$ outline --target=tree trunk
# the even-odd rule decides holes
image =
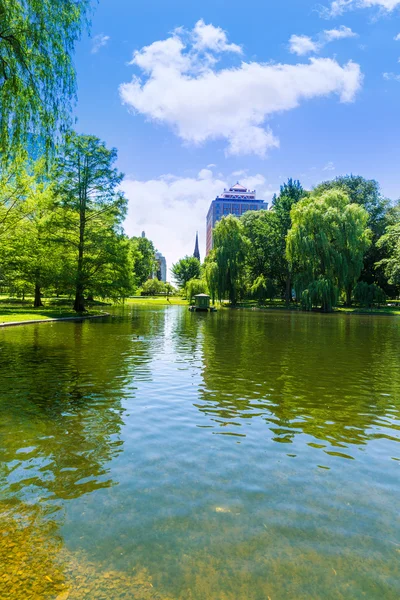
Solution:
[[[288,272],[286,280],[285,298],[285,302],[288,307],[290,303],[292,298],[291,287],[291,274],[292,273]]]
[[[83,279],[84,275],[83,270],[84,245],[85,227],[85,199],[81,198],[80,207],[80,226],[79,235],[78,258],[77,274],[75,294],[75,299],[73,309],[77,312],[85,312],[84,297],[84,283]]]
[[[94,302],[94,297],[92,293],[89,293],[86,299],[87,302]]]
[[[352,286],[348,286],[346,289],[346,306],[349,307],[352,305]]]
[[[38,308],[43,306],[43,304],[41,300],[41,292],[39,284],[36,283],[35,285],[34,304],[34,308]]]

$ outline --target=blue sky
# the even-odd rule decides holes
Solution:
[[[238,180],[258,190],[258,196],[268,200],[287,177],[299,178],[306,188],[341,174],[352,173],[379,180],[384,193],[394,200],[400,196],[399,157],[400,39],[400,0],[337,0],[318,3],[311,0],[285,0],[270,2],[263,0],[201,0],[101,0],[94,14],[90,36],[84,36],[77,49],[78,101],[76,112],[78,131],[95,134],[119,151],[119,166],[126,176],[124,188],[131,204],[125,227],[128,235],[138,235],[143,229],[166,256],[169,266],[184,254],[193,252],[195,234],[198,229],[203,256],[205,240],[205,217],[210,201],[227,185]]]

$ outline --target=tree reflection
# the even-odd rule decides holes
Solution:
[[[115,484],[110,476],[109,463],[122,451],[121,428],[124,423],[123,401],[128,389],[131,398],[136,376],[149,378],[149,344],[140,340],[140,333],[133,334],[129,320],[108,324],[95,323],[48,325],[17,329],[2,336],[0,357],[1,385],[0,409],[2,414],[0,429],[2,456],[0,475],[3,494],[24,497],[34,494],[37,498],[70,499]]]
[[[337,316],[238,312],[219,315],[218,319],[208,319],[202,330],[204,363],[203,375],[204,387],[200,389],[201,402],[197,406],[215,425],[233,433],[242,433],[246,419],[260,418],[267,422],[275,442],[291,442],[299,433],[306,434],[317,440],[323,440],[331,445],[364,444],[378,434],[372,430],[375,425],[382,423],[388,413],[399,416],[400,411],[395,399],[400,395],[400,373],[396,364],[398,332],[390,320]]]

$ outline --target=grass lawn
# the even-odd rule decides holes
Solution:
[[[3,323],[28,321],[37,320],[46,320],[58,318],[63,318],[85,316],[93,316],[100,315],[107,310],[102,311],[96,308],[91,308],[82,315],[77,314],[70,306],[71,302],[65,300],[55,299],[49,299],[44,301],[45,306],[37,309],[32,307],[33,299],[29,298],[23,301],[18,299],[11,299],[0,295],[0,325]]]
[[[167,300],[167,296],[148,297],[150,296],[139,296],[126,299],[125,304],[142,306],[155,306],[159,305],[163,306],[170,305],[175,305],[188,306],[187,300],[182,298],[178,296],[170,296]]]

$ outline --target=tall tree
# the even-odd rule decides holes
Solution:
[[[55,133],[63,129],[69,120],[70,104],[76,89],[75,72],[72,58],[76,42],[80,36],[82,25],[87,16],[90,0],[0,0],[0,150],[3,156],[8,154],[11,148],[26,144],[28,133],[39,135],[43,143],[50,145]]]
[[[285,241],[282,237],[279,217],[275,211],[263,211],[247,211],[241,218],[243,225],[243,232],[249,242],[246,258],[246,263],[247,273],[250,283],[253,284],[260,277],[266,279],[271,279],[278,280],[280,284],[285,277],[286,269],[286,259],[282,251]]]
[[[10,283],[18,283],[18,287],[28,291],[33,291],[34,297],[34,307],[37,308],[43,305],[41,297],[43,288],[55,283],[59,278],[59,273],[66,254],[63,249],[53,244],[51,221],[54,214],[54,201],[50,186],[44,180],[38,182],[25,201],[24,206],[28,213],[16,223],[9,233],[3,254],[3,266],[9,278]]]
[[[387,289],[387,280],[383,268],[380,267],[376,268],[376,263],[380,262],[385,257],[383,247],[379,247],[377,243],[379,239],[384,233],[385,229],[388,224],[387,220],[390,207],[390,201],[386,198],[382,196],[378,182],[374,180],[368,180],[358,175],[347,175],[340,176],[330,181],[326,181],[316,186],[315,191],[318,194],[331,190],[339,190],[347,194],[351,203],[357,204],[363,207],[368,213],[368,226],[372,233],[371,244],[367,250],[364,259],[364,265],[360,275],[360,279],[370,284],[374,283]]]
[[[337,301],[339,292],[354,284],[362,270],[364,254],[370,243],[370,231],[367,227],[368,217],[367,211],[359,205],[350,203],[347,195],[338,189],[319,194],[313,194],[297,203],[291,211],[292,225],[287,238],[287,257],[290,263],[296,262],[298,266],[298,274],[296,280],[296,291],[301,298],[303,305],[309,309],[313,306],[321,305],[323,311],[330,311]]]
[[[243,222],[232,215],[229,215],[217,223],[213,235],[214,247],[206,262],[206,273],[207,283],[214,301],[216,297],[220,302],[227,297],[232,305],[236,304],[241,292],[244,288],[245,266],[246,255],[249,243],[244,234]]]
[[[187,283],[192,279],[196,279],[200,278],[201,270],[201,266],[200,262],[196,257],[190,256],[185,256],[172,266],[171,270],[175,281],[181,289],[185,289]]]
[[[151,241],[145,237],[133,237],[131,239],[131,243],[134,278],[134,284],[136,288],[141,287],[150,278],[151,278],[156,268],[155,249],[152,241]]]
[[[109,150],[97,137],[69,133],[62,156],[56,162],[54,171],[55,187],[58,204],[63,210],[63,220],[60,226],[60,243],[73,245],[76,251],[75,292],[74,310],[81,312],[85,310],[84,291],[92,290],[101,273],[108,269],[110,264],[121,259],[121,253],[117,251],[117,241],[123,241],[120,225],[126,213],[127,207],[127,200],[119,189],[123,176],[114,166],[117,156],[116,149]]]
[[[398,221],[388,226],[384,234],[378,242],[378,248],[385,250],[385,257],[377,265],[383,268],[390,284],[399,288],[400,284],[400,217]]]
[[[294,205],[307,196],[307,192],[303,188],[298,180],[289,179],[281,186],[279,196],[274,196],[272,203],[273,210],[276,216],[277,222],[277,245],[276,252],[279,257],[276,266],[278,270],[278,278],[285,291],[285,299],[288,305],[292,296],[292,281],[293,275],[292,270],[292,266],[288,261],[286,255],[286,238],[289,230],[292,224],[291,215],[291,211]]]

